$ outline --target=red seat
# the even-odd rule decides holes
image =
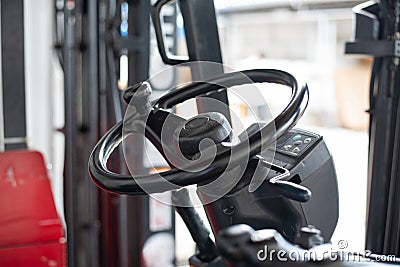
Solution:
[[[0,153],[0,266],[65,266],[65,240],[64,229],[56,210],[47,171],[43,157],[38,151],[9,151]]]

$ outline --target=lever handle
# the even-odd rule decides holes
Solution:
[[[287,181],[276,180],[270,179],[269,182],[279,194],[287,198],[300,202],[306,202],[310,200],[311,196],[311,191],[307,188],[303,186]]]
[[[125,103],[129,105],[132,100],[136,103],[149,102],[149,99],[151,95],[152,91],[151,85],[147,82],[139,82],[135,84],[131,86],[130,86],[124,90],[123,95],[122,97]]]
[[[260,161],[262,165],[270,169],[279,173],[278,175],[268,180],[269,184],[273,186],[277,193],[287,198],[297,201],[301,202],[305,202],[309,201],[312,195],[311,191],[307,188],[303,186],[289,181],[282,180],[290,176],[290,172],[286,169],[275,164],[268,162],[261,156],[257,155],[256,158]]]
[[[152,93],[152,89],[150,84],[147,82],[139,82],[134,85],[129,87],[125,89],[123,94],[122,97],[126,104],[130,105],[135,107],[137,112],[140,114],[144,115],[148,115],[151,109],[152,109],[152,105],[150,99]]]
[[[194,207],[189,195],[188,189],[184,188],[178,191],[172,191],[172,201],[175,202],[179,201],[185,203],[184,207],[177,205],[175,207],[176,212],[180,215],[191,235],[197,246],[199,252],[197,256],[203,261],[209,262],[215,259],[218,255],[216,248],[214,243],[209,236],[209,232],[200,216]]]

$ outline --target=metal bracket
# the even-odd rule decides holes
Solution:
[[[345,45],[345,54],[357,54],[370,55],[376,57],[400,57],[400,40],[370,40],[368,41],[361,41],[347,42]]]

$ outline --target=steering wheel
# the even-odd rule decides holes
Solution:
[[[187,100],[238,85],[253,83],[273,83],[285,85],[291,88],[291,96],[288,104],[276,118],[268,123],[257,125],[256,129],[248,130],[248,135],[237,144],[226,142],[219,142],[217,152],[211,159],[206,156],[202,162],[196,162],[194,168],[204,165],[205,160],[209,162],[207,166],[195,172],[177,168],[170,162],[171,170],[158,173],[132,176],[115,173],[107,169],[107,162],[112,152],[123,140],[123,121],[116,124],[101,138],[94,148],[89,159],[89,173],[94,183],[104,190],[120,194],[147,194],[142,185],[151,188],[152,193],[160,193],[173,189],[162,181],[164,179],[172,184],[182,187],[211,181],[226,169],[229,162],[241,162],[255,156],[260,153],[262,148],[272,143],[295,125],[306,109],[309,97],[307,83],[302,83],[291,74],[284,71],[272,69],[255,69],[237,72],[227,73],[204,82],[193,82],[181,88],[168,93],[152,103],[149,99],[151,90],[147,83],[140,83],[126,90],[123,96],[124,100],[134,106],[135,113],[125,120],[143,126],[146,138],[165,156],[164,152],[166,145],[161,142],[161,136],[163,123],[168,116],[169,120],[168,127],[179,128],[187,121],[169,111],[174,106]],[[217,121],[226,128],[226,123],[217,116]],[[190,140],[197,137],[193,135],[186,139]],[[171,147],[174,144],[166,144]]]

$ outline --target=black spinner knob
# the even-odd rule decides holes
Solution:
[[[175,140],[179,146],[182,153],[185,157],[190,158],[199,152],[199,146],[201,141],[207,138],[211,139],[216,145],[222,142],[229,141],[232,135],[232,129],[228,121],[225,116],[220,113],[216,112],[209,112],[207,113],[200,114],[186,121],[181,128],[176,131],[175,136]]]

